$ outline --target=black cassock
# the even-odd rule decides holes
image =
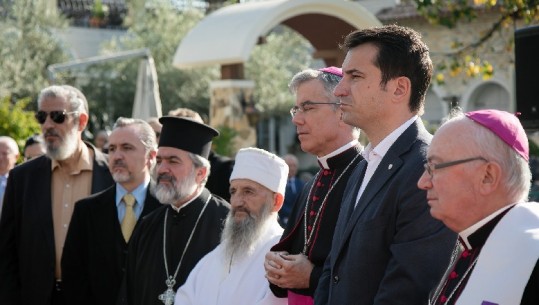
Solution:
[[[166,241],[166,254],[169,274],[173,275],[198,218],[209,196],[211,197],[196,227],[181,264],[174,287],[174,292],[185,282],[190,272],[201,258],[216,247],[220,241],[220,237],[224,222],[230,208],[229,203],[223,199],[212,194],[205,188],[200,196],[178,212],[168,205],[159,208],[143,219],[130,240],[125,282],[125,291],[128,305],[160,305],[164,303],[157,298],[167,290],[166,280],[167,276],[163,255],[163,239],[165,216],[168,212],[167,220]]]

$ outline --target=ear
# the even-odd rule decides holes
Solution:
[[[499,164],[493,161],[491,161],[486,164],[481,177],[480,186],[479,192],[483,195],[487,195],[497,191],[499,187],[501,182],[502,174],[501,168]]]
[[[409,78],[404,76],[397,77],[397,78],[391,81],[395,83],[393,84],[392,93],[395,99],[395,101],[400,102],[404,101],[408,102],[409,98],[411,94],[411,82]]]
[[[147,164],[148,168],[152,169],[151,168],[151,166],[156,157],[157,153],[157,151],[155,150],[150,150],[148,153],[148,159]]]
[[[89,117],[87,113],[80,113],[79,116],[79,126],[78,130],[82,132],[86,127],[88,123]]]
[[[281,208],[283,204],[284,200],[284,196],[282,194],[278,193],[274,193],[273,196],[273,200],[274,202],[272,212],[278,212]]]
[[[197,183],[198,184],[199,184],[206,178],[207,174],[207,168],[205,167],[201,167],[197,169],[196,170],[196,174],[195,179]]]

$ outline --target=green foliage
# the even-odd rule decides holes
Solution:
[[[539,145],[538,145],[533,141],[529,139],[528,141],[529,143],[529,154],[530,156],[534,156],[539,157]]]
[[[539,0],[454,0],[448,1],[426,0],[413,0],[420,14],[433,24],[453,28],[460,23],[464,24],[477,19],[479,12],[490,13],[498,17],[487,30],[483,32],[479,38],[471,43],[465,44],[457,40],[451,45],[452,51],[445,53],[446,59],[436,68],[439,72],[433,80],[439,84],[444,84],[446,75],[453,77],[463,74],[467,77],[481,76],[484,80],[493,77],[494,70],[491,64],[482,58],[484,54],[494,47],[487,45],[491,38],[503,31],[507,27],[516,26],[517,21],[523,21],[527,24],[534,24],[539,22]],[[512,50],[513,39],[508,39],[506,49]]]
[[[102,0],[95,0],[92,9],[92,17],[95,17],[101,19],[105,18],[105,12],[103,6]]]
[[[10,97],[5,97],[0,100],[0,135],[6,135],[11,137],[16,140],[19,145],[21,152],[27,138],[32,135],[40,132],[40,126],[35,120],[33,111],[26,110],[30,100],[28,98],[12,103]]]
[[[304,38],[289,28],[283,26],[277,28],[266,37],[266,43],[255,47],[253,51],[250,60],[245,64],[247,78],[255,81],[255,92],[254,96],[257,108],[266,117],[271,115],[287,113],[293,103],[293,97],[288,90],[288,83],[293,76],[298,72],[309,67],[312,63],[312,58],[311,56],[312,48],[309,42]]]
[[[58,15],[57,10],[55,6],[50,7],[50,1],[44,0],[18,0],[7,6],[9,12],[6,18],[0,20],[0,97],[11,96],[15,98],[35,97],[42,88],[48,85],[46,71],[47,65],[65,61],[69,58],[61,44],[55,37],[54,30],[66,25],[65,19]]]
[[[213,139],[212,143],[212,147],[215,152],[220,155],[227,156],[232,156],[235,150],[234,147],[233,139],[238,135],[237,131],[229,127],[224,126],[220,126],[217,128],[220,134],[219,136]]]
[[[188,107],[202,114],[209,112],[209,84],[211,80],[218,79],[219,73],[218,67],[201,68],[190,70],[180,70],[172,66],[173,56],[182,39],[203,17],[202,13],[194,10],[178,11],[163,3],[153,8],[147,9],[133,1],[133,6],[142,10],[130,13],[132,25],[124,37],[104,43],[101,54],[105,55],[117,53],[121,51],[148,48],[154,59],[158,76],[159,89],[164,115],[170,110],[180,107]],[[111,62],[90,67],[87,72],[89,78],[85,80],[81,79],[77,80],[86,94],[94,117],[93,121],[108,125],[120,116],[131,116],[136,87],[139,59],[134,60]]]

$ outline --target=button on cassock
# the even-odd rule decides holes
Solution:
[[[340,276],[336,275],[333,277],[333,281],[335,285],[336,284],[339,282],[339,277]]]

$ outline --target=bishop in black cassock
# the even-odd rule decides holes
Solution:
[[[157,165],[154,172],[156,184],[151,187],[156,196],[164,205],[145,217],[137,227],[130,241],[127,261],[124,297],[120,299],[120,303],[126,302],[130,305],[173,304],[175,291],[184,283],[190,272],[201,258],[219,244],[224,221],[228,213],[230,205],[227,201],[210,193],[204,186],[204,182],[207,177],[209,164],[195,164],[201,161],[199,157],[207,160],[211,145],[211,139],[219,133],[209,126],[185,118],[171,117],[163,117],[159,120],[163,125],[157,157]],[[160,196],[159,188],[166,189],[168,184],[168,192],[175,190],[178,195],[181,187],[194,191],[173,202],[166,202],[166,196]],[[192,155],[196,155],[198,162],[193,161]],[[187,177],[182,173],[189,172]]]

